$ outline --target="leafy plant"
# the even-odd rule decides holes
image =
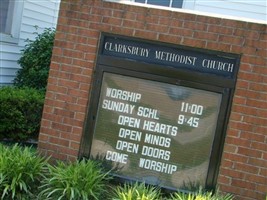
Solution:
[[[55,34],[55,30],[51,28],[46,28],[43,33],[39,34],[37,33],[35,40],[27,40],[27,43],[25,47],[22,51],[22,55],[18,62],[21,67],[18,71],[15,79],[14,80],[14,85],[18,87],[29,87],[42,90],[45,90],[47,83],[48,75],[50,64],[52,53],[53,45]]]
[[[181,192],[177,192],[171,195],[171,200],[194,200],[195,198],[195,196],[194,195],[189,193],[189,194]]]
[[[223,195],[223,193],[222,195],[218,189],[217,189],[213,195],[212,196],[211,200],[233,200],[234,198],[234,196],[233,195],[228,193]]]
[[[155,187],[151,186],[147,186],[143,183],[136,183],[133,185],[129,184],[125,184],[122,186],[118,186],[115,190],[115,192],[113,200],[157,200],[161,199],[161,194],[159,189]]]
[[[0,90],[0,138],[6,138],[11,139],[17,141],[26,140],[31,137],[32,138],[37,137],[39,131],[42,112],[44,99],[44,93],[34,89],[26,88],[20,88],[22,89],[11,87],[2,87]]]
[[[8,147],[0,144],[0,188],[1,194],[0,199],[29,199],[29,197],[33,196],[36,191],[41,179],[44,177],[47,160],[41,157],[37,154],[35,150],[30,147],[21,147],[16,144],[12,147]]]
[[[204,191],[200,188],[198,192],[194,193],[193,193],[175,192],[175,193],[171,195],[171,200],[233,200],[233,195],[229,194],[224,195],[220,194],[219,190],[215,190],[217,191],[213,194],[212,192],[206,192]]]
[[[65,163],[61,161],[54,166],[49,166],[48,170],[49,176],[44,179],[41,188],[42,190],[39,196],[40,199],[53,199],[61,200],[59,199],[76,200],[102,199],[105,192],[107,182],[110,178],[109,179],[108,173],[102,173],[100,164],[96,162],[89,160],[87,161],[83,159],[81,162],[77,161],[73,163]]]
[[[96,156],[92,156],[91,155],[90,160],[100,163],[100,164],[102,167],[104,171],[114,173],[119,171],[124,167],[120,166],[119,166],[120,164],[119,163],[113,164],[112,161],[108,160],[106,160],[105,155],[103,155],[97,154]]]

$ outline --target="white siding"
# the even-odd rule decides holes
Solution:
[[[11,84],[15,77],[16,73],[19,68],[17,61],[20,57],[20,53],[26,43],[25,42],[26,39],[30,39],[33,40],[36,36],[33,32],[37,32],[39,33],[43,32],[44,28],[55,27],[57,23],[59,8],[60,0],[24,0],[22,11],[21,22],[19,29],[19,37],[16,43],[0,41],[0,85],[7,85]],[[35,26],[39,27],[37,30]]]
[[[244,21],[249,21],[261,23],[267,23],[267,0],[183,0],[183,4],[182,9],[178,9],[179,11],[189,13],[195,13],[203,15],[223,17],[232,19],[236,19]],[[143,4],[133,2],[135,0],[104,0],[107,1],[116,2],[130,4],[139,5]],[[145,5],[143,6],[150,7],[157,7],[159,6],[149,5],[150,4]],[[161,8],[166,9],[177,10],[172,8],[163,7]],[[160,0],[163,1],[165,0]]]
[[[238,17],[256,20],[260,20],[265,21],[267,20],[267,5],[266,0],[255,0],[257,1],[249,0],[215,0],[211,1],[207,0],[195,0],[193,4],[192,3],[186,8],[198,11],[202,11],[207,13],[211,13],[224,15]]]
[[[1,44],[0,52],[1,56],[0,57],[0,85],[6,85],[11,84],[15,76],[16,72],[19,67],[19,66],[17,63],[18,58],[19,60],[20,54],[20,50],[23,48],[17,45],[5,43],[3,43]]]

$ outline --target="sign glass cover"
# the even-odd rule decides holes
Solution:
[[[221,102],[222,94],[204,90],[138,78],[105,72],[103,76],[95,125],[91,149],[91,157],[101,159],[111,167],[116,168],[113,175],[133,180],[144,181],[149,184],[153,184],[172,189],[189,189],[193,186],[205,185],[208,171],[210,156]]]

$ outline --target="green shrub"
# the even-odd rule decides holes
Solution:
[[[45,90],[47,83],[48,75],[50,64],[52,53],[53,44],[55,35],[55,30],[50,28],[46,28],[44,32],[36,36],[35,40],[27,40],[27,43],[25,47],[22,51],[22,55],[18,62],[21,67],[18,71],[15,79],[14,80],[14,85],[18,87],[29,87],[38,89]]]
[[[147,186],[143,183],[141,184],[135,183],[134,185],[128,184],[124,184],[123,186],[119,186],[114,189],[114,194],[112,200],[234,200],[233,196],[229,194],[223,195],[217,190],[214,194],[211,192],[206,192],[200,188],[199,191],[194,193],[176,192],[166,195],[161,194],[160,189],[156,187],[151,186]]]
[[[44,171],[46,167],[47,162],[48,161],[37,155],[36,151],[30,147],[21,147],[16,144],[12,147],[7,147],[0,144],[0,189],[1,199],[31,199],[36,191],[40,183],[40,179],[44,177]]]
[[[189,194],[181,192],[177,192],[171,195],[171,199],[169,200],[194,200],[195,198],[196,197],[192,194]]]
[[[0,90],[0,139],[6,138],[11,139],[17,141],[26,140],[29,138],[37,137],[39,131],[41,118],[44,99],[44,93],[34,89],[26,88],[21,89],[12,87],[2,87]]]
[[[158,188],[151,186],[147,186],[143,183],[135,183],[134,185],[128,184],[124,184],[124,186],[118,186],[115,190],[115,192],[113,200],[157,200],[162,199],[161,196],[160,190]]]
[[[232,200],[234,199],[233,195],[229,194],[223,195],[217,190],[214,194],[211,192],[205,192],[201,189],[200,188],[199,192],[195,193],[188,193],[188,194],[181,192],[175,192],[175,193],[171,195],[171,199],[169,200]]]
[[[73,200],[77,200],[104,199],[103,196],[106,190],[106,185],[109,178],[108,173],[102,173],[102,171],[99,163],[89,160],[81,160],[83,161],[78,161],[71,163],[58,162],[56,166],[49,166],[48,170],[49,176],[44,179],[41,188],[42,190],[39,196],[40,199],[53,199],[61,200],[59,199]]]

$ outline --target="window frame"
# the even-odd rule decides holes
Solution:
[[[145,79],[174,85],[176,80],[180,81],[178,85],[192,88],[221,94],[221,102],[216,125],[216,129],[213,137],[213,141],[211,145],[209,161],[204,187],[208,190],[214,190],[217,182],[219,166],[221,162],[222,149],[224,144],[224,140],[226,132],[226,128],[225,128],[229,118],[229,112],[228,108],[233,94],[230,88],[198,83],[183,79],[182,75],[176,78],[171,77],[171,72],[166,72],[167,74],[162,75],[148,74],[141,71],[133,71],[131,68],[137,64],[124,60],[120,61],[112,58],[104,58],[100,59],[96,67],[95,75],[91,99],[89,105],[89,109],[87,113],[88,119],[84,133],[83,141],[82,145],[80,147],[79,158],[91,159],[92,144],[95,133],[95,129],[98,112],[101,89],[104,73],[109,73],[131,77]],[[129,181],[141,181],[132,177],[125,175],[121,175],[114,173],[110,173],[116,181],[123,183]],[[177,188],[161,185],[160,187],[166,191],[172,192],[183,188]],[[150,67],[143,63],[141,67]],[[181,70],[174,70],[178,72]],[[111,60],[115,62],[110,62]]]
[[[14,7],[13,14],[11,14],[12,18],[11,21],[10,33],[0,33],[0,42],[10,43],[14,43],[15,44],[19,42],[20,31],[21,27],[22,16],[24,4],[24,1],[15,1],[14,3]]]
[[[169,5],[167,6],[160,5],[152,4],[148,2],[150,0],[144,0],[146,1],[142,4],[151,5],[160,6],[164,7],[173,8],[183,8],[184,6],[184,4],[185,0],[182,0],[182,6],[180,7],[175,7],[171,6],[173,5],[173,1],[175,0],[169,0]],[[134,1],[132,2],[139,3],[141,2],[136,2],[136,0],[132,0]]]

